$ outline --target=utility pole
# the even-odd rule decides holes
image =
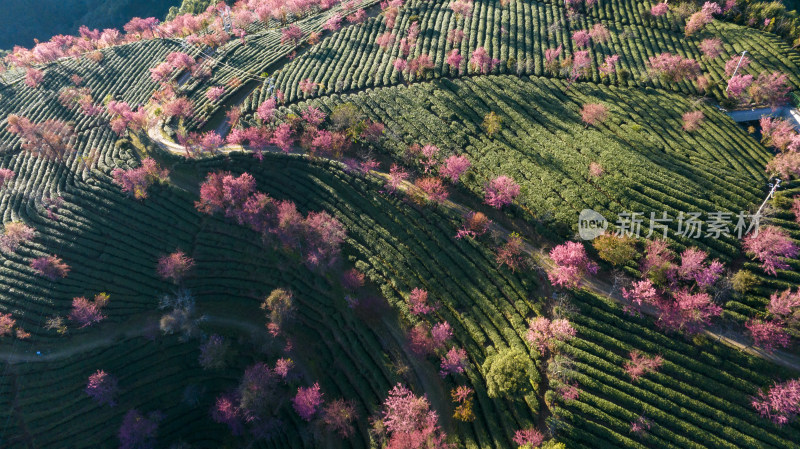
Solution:
[[[743,51],[735,69],[731,77],[731,78],[735,77],[739,67],[747,51]],[[726,86],[725,92],[728,92],[729,88],[729,84],[728,86]]]
[[[775,178],[775,183],[769,183],[770,190],[767,196],[753,217],[756,223],[755,236],[758,232],[758,226],[760,222],[761,214],[763,209],[767,203],[774,195],[781,182],[781,178]]]
[[[231,33],[232,26],[230,13],[231,11],[229,6],[225,5],[224,9],[220,11],[223,23],[224,28],[227,33]]]

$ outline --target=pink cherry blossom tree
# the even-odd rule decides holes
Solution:
[[[0,250],[6,253],[15,253],[22,243],[28,242],[33,239],[35,233],[34,229],[21,222],[10,222],[5,224],[3,232],[0,236]]]
[[[387,51],[394,45],[395,41],[395,36],[392,32],[388,31],[376,37],[376,43],[383,51]]]
[[[409,175],[406,171],[396,164],[392,164],[390,168],[389,174],[386,181],[385,188],[388,193],[395,193],[399,186],[408,179]]]
[[[55,255],[51,255],[34,259],[31,263],[31,267],[40,275],[52,281],[66,277],[71,268]]]
[[[684,80],[694,80],[700,75],[700,66],[698,62],[693,59],[683,57],[679,55],[675,55],[668,53],[663,53],[649,58],[648,63],[650,73],[659,77],[666,82],[678,82]]]
[[[15,324],[16,326],[16,321],[10,313],[4,314],[0,312],[0,337],[11,335],[13,332]]]
[[[290,123],[282,123],[274,130],[272,142],[277,146],[285,153],[289,153],[291,147],[294,142],[293,132]]]
[[[453,333],[451,327],[449,323],[445,321],[446,322],[441,322],[434,325],[431,330],[431,337],[436,348],[443,348],[446,342],[453,337]]]
[[[275,98],[269,98],[259,105],[257,109],[257,115],[263,122],[267,123],[271,121],[274,115],[277,106]]]
[[[297,393],[292,400],[293,407],[300,417],[306,421],[310,421],[314,417],[323,401],[322,398],[323,394],[321,393],[319,384],[316,383],[310,387],[302,387],[298,388]]]
[[[100,293],[95,296],[93,300],[89,300],[84,297],[77,297],[72,300],[72,309],[69,315],[70,320],[75,321],[81,328],[86,327],[99,322],[107,317],[102,313],[102,309],[108,304],[109,296],[105,293]]]
[[[244,428],[242,420],[242,413],[238,406],[239,399],[234,394],[226,394],[217,397],[214,405],[211,411],[211,417],[214,422],[227,425],[234,436],[242,435]]]
[[[456,28],[448,31],[447,42],[456,45],[460,44],[464,38],[465,34],[463,30]]]
[[[166,181],[169,175],[169,170],[165,169],[161,169],[155,160],[151,158],[146,158],[141,161],[141,166],[137,168],[124,170],[116,167],[112,172],[112,176],[114,183],[120,186],[123,192],[129,193],[137,199],[142,199],[147,198],[147,192],[150,186],[156,182],[162,182]]]
[[[692,293],[684,288],[673,293],[672,300],[664,300],[660,306],[660,314],[657,324],[667,329],[692,334],[697,333],[715,317],[721,314],[722,308],[713,302],[711,296],[706,292]]]
[[[551,74],[555,74],[558,68],[559,62],[559,58],[562,52],[562,46],[560,45],[555,48],[549,48],[545,50],[545,67]]]
[[[623,368],[635,383],[641,377],[648,373],[656,371],[662,365],[663,361],[662,357],[658,355],[651,357],[646,356],[636,350],[629,353],[630,360],[629,360],[624,363]]]
[[[593,43],[603,43],[607,42],[610,38],[610,33],[608,29],[601,23],[595,23],[589,31],[589,35]]]
[[[758,230],[758,233],[752,233],[745,237],[743,244],[745,251],[755,259],[761,262],[761,266],[768,274],[777,275],[777,269],[788,269],[789,265],[781,259],[796,257],[800,251],[800,249],[792,240],[786,231],[780,228],[773,226],[767,226]]]
[[[304,34],[300,27],[295,24],[289,26],[281,29],[281,45],[288,43],[297,46],[303,38]]]
[[[215,103],[219,101],[225,93],[225,87],[221,86],[215,86],[210,88],[206,92],[206,96],[208,100]]]
[[[767,308],[768,312],[782,320],[793,321],[796,319],[800,318],[800,316],[795,318],[795,315],[800,315],[800,290],[793,292],[790,288],[780,293],[775,292],[771,295],[769,304]]]
[[[31,88],[36,88],[40,85],[44,78],[44,73],[40,70],[32,68],[27,68],[26,73],[24,79],[24,84]]]
[[[786,74],[780,72],[766,73],[760,74],[748,89],[748,93],[753,102],[757,104],[763,104],[775,107],[788,101],[787,95],[792,89]]]
[[[514,437],[512,439],[513,442],[520,447],[533,449],[538,447],[544,442],[544,435],[532,426],[531,428],[522,429],[515,431]]]
[[[606,121],[609,115],[607,107],[605,105],[596,103],[590,103],[584,105],[581,110],[581,117],[586,126],[594,126],[602,123]]]
[[[426,397],[415,396],[409,389],[398,383],[390,392],[383,405],[382,414],[382,420],[387,436],[387,447],[393,448],[418,449],[433,447],[445,449],[450,447],[445,441],[447,436],[441,429],[438,422],[438,414],[430,408],[430,403]]]
[[[686,131],[691,132],[697,130],[702,122],[704,121],[704,113],[698,110],[696,111],[690,111],[683,114],[682,119],[684,123],[682,128]]]
[[[463,17],[471,17],[472,13],[473,0],[455,0],[450,3],[449,7],[453,12],[456,16],[457,20]]]
[[[487,74],[493,70],[495,66],[499,65],[499,60],[491,58],[485,48],[481,46],[475,49],[471,55],[469,63],[470,67],[475,71],[483,74]]]
[[[169,280],[176,284],[180,283],[194,266],[194,260],[186,255],[183,251],[179,250],[175,252],[161,257],[158,262],[157,269],[157,273],[162,279]]]
[[[446,159],[439,169],[439,174],[444,177],[448,178],[453,184],[457,183],[464,172],[470,168],[471,164],[466,155],[452,155]]]
[[[715,59],[722,54],[722,41],[718,38],[708,38],[710,39],[705,39],[700,43],[699,47],[704,56],[709,59]]]
[[[753,84],[753,76],[748,74],[744,75],[738,74],[728,79],[727,89],[727,93],[730,98],[736,100],[743,100],[744,92]]]
[[[766,321],[755,319],[751,319],[744,325],[747,329],[754,341],[754,345],[762,348],[768,352],[773,352],[776,348],[781,347],[785,348],[789,346],[790,342],[790,337],[782,323],[778,321]]]
[[[16,177],[16,175],[14,171],[6,168],[0,168],[0,188],[1,188],[11,181]]]
[[[559,342],[567,341],[575,337],[576,332],[567,319],[557,319],[551,320],[545,317],[540,316],[530,320],[526,339],[530,344],[538,349],[544,355],[548,350],[553,351]]]
[[[440,178],[434,177],[424,177],[414,181],[415,186],[421,190],[429,200],[435,203],[440,204],[446,201],[449,196],[449,192],[442,182]]]
[[[512,203],[520,193],[521,187],[513,179],[505,175],[501,175],[493,179],[484,186],[484,202],[488,205],[500,209]]]
[[[333,15],[324,23],[323,28],[324,30],[333,32],[338,31],[341,27],[342,18],[338,13]]]
[[[608,76],[611,74],[616,72],[616,68],[620,57],[618,54],[606,56],[604,62],[598,69],[602,76]]]
[[[747,56],[743,56],[736,55],[726,62],[724,70],[725,75],[729,77],[733,75],[736,70],[737,65],[739,67],[739,71],[743,70],[749,66],[751,62]]]
[[[278,375],[283,379],[287,379],[291,370],[294,366],[294,362],[291,359],[281,358],[276,361],[275,365],[274,372]]]
[[[433,311],[434,309],[428,302],[428,291],[418,288],[414,288],[409,295],[408,302],[410,312],[414,315],[424,315]]]
[[[791,422],[800,412],[800,379],[793,379],[782,383],[776,383],[768,390],[761,390],[752,400],[751,404],[762,417],[769,419],[777,425],[782,426]]]
[[[595,161],[594,161],[589,164],[589,175],[595,178],[599,178],[605,174],[605,170],[603,166],[599,163]]]
[[[665,15],[668,11],[670,6],[666,3],[656,3],[656,4],[652,6],[650,10],[650,14],[654,17],[659,17]]]
[[[460,74],[461,70],[461,65],[463,58],[460,53],[458,49],[452,49],[448,54],[446,62],[453,70],[456,74]]]
[[[116,378],[102,370],[99,370],[89,376],[85,391],[89,396],[100,404],[106,404],[113,406],[116,404],[115,399],[118,393],[118,382]]]
[[[431,335],[431,331],[426,324],[421,322],[409,330],[408,335],[408,341],[411,351],[417,356],[422,357],[433,354],[437,347],[437,346]]]
[[[584,30],[578,30],[572,33],[572,39],[574,43],[575,48],[584,48],[588,46],[590,41],[590,35],[588,31]]]
[[[584,277],[590,274],[594,274],[598,271],[599,266],[587,256],[584,246],[580,243],[570,241],[553,248],[549,253],[550,257],[554,262],[555,266],[548,271],[548,276],[551,283],[555,286],[565,288],[576,288]]]
[[[463,373],[468,362],[468,356],[466,351],[462,348],[452,347],[441,359],[439,375],[443,378],[450,374],[458,374]]]
[[[622,290],[623,297],[627,300],[635,304],[640,306],[644,304],[654,305],[658,303],[660,299],[659,295],[651,280],[649,279],[643,279],[645,280],[634,281],[630,289],[624,287]]]

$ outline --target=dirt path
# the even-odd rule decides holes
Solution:
[[[800,372],[800,356],[783,351],[777,351],[770,353],[752,346],[749,338],[740,332],[735,331],[716,325],[708,328],[703,332],[706,336],[728,346],[774,363]],[[602,274],[586,278],[583,287],[596,294],[609,298],[622,305],[631,305],[611,284],[601,279]],[[159,125],[148,130],[148,134],[152,140],[163,149],[177,155],[186,155],[185,148],[173,142],[168,141]],[[537,265],[546,269],[552,267],[553,263],[542,248],[537,248],[525,241],[524,250],[534,261]],[[457,214],[464,215],[472,211],[468,207],[446,199],[440,206]],[[490,229],[507,240],[512,232],[501,225],[493,222]],[[249,152],[247,148],[240,145],[227,145],[219,149],[219,153],[242,152]],[[404,181],[397,189],[418,194],[423,194],[418,188],[408,181]],[[653,317],[657,316],[657,311],[653,308],[639,308],[642,313]],[[388,179],[390,174],[373,170],[370,174],[383,179]],[[281,153],[280,149],[276,147],[269,147],[263,151]],[[302,150],[295,148],[292,154],[301,154]]]
[[[149,314],[134,321],[130,321],[122,325],[115,323],[110,323],[92,330],[88,333],[75,338],[75,342],[65,341],[57,342],[58,348],[44,346],[38,349],[42,354],[36,354],[36,350],[17,351],[6,349],[0,350],[0,359],[10,364],[15,364],[33,362],[47,362],[65,359],[86,352],[110,346],[121,340],[157,334],[159,330],[159,323],[156,315]],[[207,324],[235,328],[253,334],[260,334],[269,335],[264,327],[249,322],[227,317],[205,315],[200,322]],[[115,329],[107,329],[113,325]]]

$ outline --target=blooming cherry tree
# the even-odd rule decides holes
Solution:
[[[464,372],[466,364],[468,363],[468,356],[466,351],[462,348],[453,347],[441,358],[440,369],[440,376],[444,378],[449,374],[459,374]]]
[[[116,378],[102,370],[99,370],[89,376],[85,391],[89,396],[100,404],[107,404],[111,406],[115,406],[115,398],[118,392],[118,382]]]
[[[548,350],[553,350],[559,342],[567,341],[575,337],[576,332],[567,319],[557,319],[551,320],[545,317],[536,317],[530,320],[526,339],[531,345],[538,348],[540,352],[544,354]]]
[[[188,273],[194,265],[194,260],[186,255],[183,251],[180,250],[161,257],[158,262],[157,269],[157,273],[162,279],[169,280],[178,285]]]
[[[544,440],[544,435],[536,429],[532,427],[515,431],[512,441],[521,448],[528,448],[532,449],[540,446]]]
[[[761,347],[768,352],[772,352],[779,347],[787,348],[790,343],[790,337],[782,323],[778,321],[767,321],[751,319],[745,325],[754,341],[755,346]]]
[[[763,268],[768,274],[777,275],[777,269],[788,269],[789,265],[781,259],[786,258],[793,258],[797,256],[800,251],[800,249],[792,240],[786,231],[774,226],[768,226],[759,230],[757,234],[752,233],[744,239],[743,247],[752,257],[761,262]]]
[[[781,383],[776,383],[768,390],[759,391],[756,397],[752,398],[751,404],[762,417],[770,419],[774,423],[780,426],[790,423],[800,412],[800,379],[794,379]]]
[[[502,175],[491,180],[484,188],[485,192],[484,201],[487,205],[500,209],[503,207],[512,203],[520,193],[520,187],[512,178]]]
[[[109,296],[105,293],[101,293],[95,296],[94,300],[89,300],[84,297],[77,297],[73,299],[72,305],[72,309],[69,315],[70,320],[77,322],[82,327],[86,327],[99,322],[106,318],[102,313],[102,309],[108,304]]]
[[[35,233],[34,229],[21,222],[10,222],[5,224],[3,234],[0,234],[0,250],[6,253],[15,253],[22,243],[30,241],[34,237]]]
[[[424,315],[433,311],[434,309],[428,302],[428,291],[417,288],[414,288],[409,295],[409,300],[408,298],[410,312],[414,315]]]
[[[648,373],[656,371],[662,364],[663,360],[661,356],[657,355],[653,357],[648,357],[635,350],[630,352],[630,360],[626,361],[623,366],[626,372],[634,382],[644,375]]]
[[[570,288],[574,288],[578,286],[582,278],[590,274],[594,274],[598,271],[599,267],[596,263],[589,258],[583,245],[577,242],[567,242],[553,248],[549,254],[556,266],[548,271],[548,276],[552,284],[559,287]]]
[[[684,113],[682,117],[683,123],[684,121],[683,128],[684,130],[690,132],[697,130],[705,118],[703,112],[698,110],[699,111],[692,111]]]
[[[581,110],[581,117],[586,126],[594,126],[602,123],[606,121],[608,117],[608,109],[604,104],[591,103],[583,106]]]
[[[34,259],[31,263],[31,267],[40,275],[52,281],[66,277],[71,268],[55,255],[51,255]]]
[[[388,438],[388,448],[419,449],[433,447],[445,449],[450,447],[445,441],[446,435],[439,426],[437,413],[430,409],[430,403],[426,397],[415,396],[409,389],[399,384],[389,391],[389,395],[383,404],[382,419]]]
[[[293,407],[300,417],[306,421],[309,421],[313,418],[322,402],[322,395],[319,384],[316,383],[310,387],[302,387],[298,388],[297,393],[292,401]]]

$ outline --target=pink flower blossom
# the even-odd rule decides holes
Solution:
[[[722,41],[718,38],[709,38],[702,41],[699,47],[704,56],[710,59],[714,59],[718,57],[722,54]]]
[[[703,112],[698,110],[699,111],[692,111],[684,113],[682,117],[683,123],[684,121],[683,128],[684,130],[690,132],[697,130],[705,118]]]
[[[658,3],[653,6],[652,7],[650,11],[651,15],[655,17],[659,17],[664,15],[668,12],[669,8],[669,7],[667,3]]]
[[[555,286],[567,288],[576,288],[584,277],[589,274],[593,274],[597,272],[599,268],[597,264],[588,258],[584,246],[577,242],[569,241],[553,248],[549,254],[555,265],[548,273],[549,280]]]
[[[507,176],[501,175],[491,180],[484,188],[485,192],[484,201],[487,205],[500,209],[503,207],[512,203],[520,193],[521,188],[513,179]]]
[[[454,155],[449,157],[448,157],[440,167],[439,170],[440,175],[449,179],[456,184],[464,172],[470,168],[471,164],[468,158],[463,155]]]
[[[579,30],[572,33],[572,39],[574,43],[576,48],[583,48],[588,46],[590,39],[590,35],[588,31],[584,30]]]
[[[762,417],[767,418],[777,425],[782,426],[791,422],[800,412],[800,379],[793,379],[782,383],[776,383],[767,391],[762,390],[758,392],[757,396],[752,398],[751,404]]]
[[[206,97],[212,102],[216,102],[220,100],[225,93],[225,88],[220,86],[216,86],[208,89],[206,93]]]
[[[440,376],[444,378],[449,374],[459,374],[464,372],[466,364],[468,363],[468,356],[466,351],[462,348],[453,347],[441,358],[440,369]]]
[[[294,410],[306,421],[310,421],[316,413],[319,407],[322,403],[322,395],[319,384],[315,383],[312,387],[302,387],[298,388],[297,393],[292,401]]]
[[[594,126],[602,123],[606,121],[608,117],[608,110],[606,106],[602,104],[592,103],[584,105],[581,110],[581,117],[583,122],[588,126]]]
[[[745,238],[743,244],[745,251],[751,254],[754,258],[762,263],[762,268],[769,274],[776,275],[778,269],[788,269],[789,265],[781,259],[784,258],[793,258],[797,256],[800,251],[800,248],[792,241],[787,232],[780,228],[772,226],[768,226],[759,230],[757,234],[752,233]]]
[[[458,49],[452,49],[448,55],[446,62],[457,74],[460,73],[460,66],[463,58],[460,54]]]
[[[544,440],[544,435],[536,429],[532,427],[515,431],[513,439],[514,443],[518,446],[531,449],[539,447]]]

